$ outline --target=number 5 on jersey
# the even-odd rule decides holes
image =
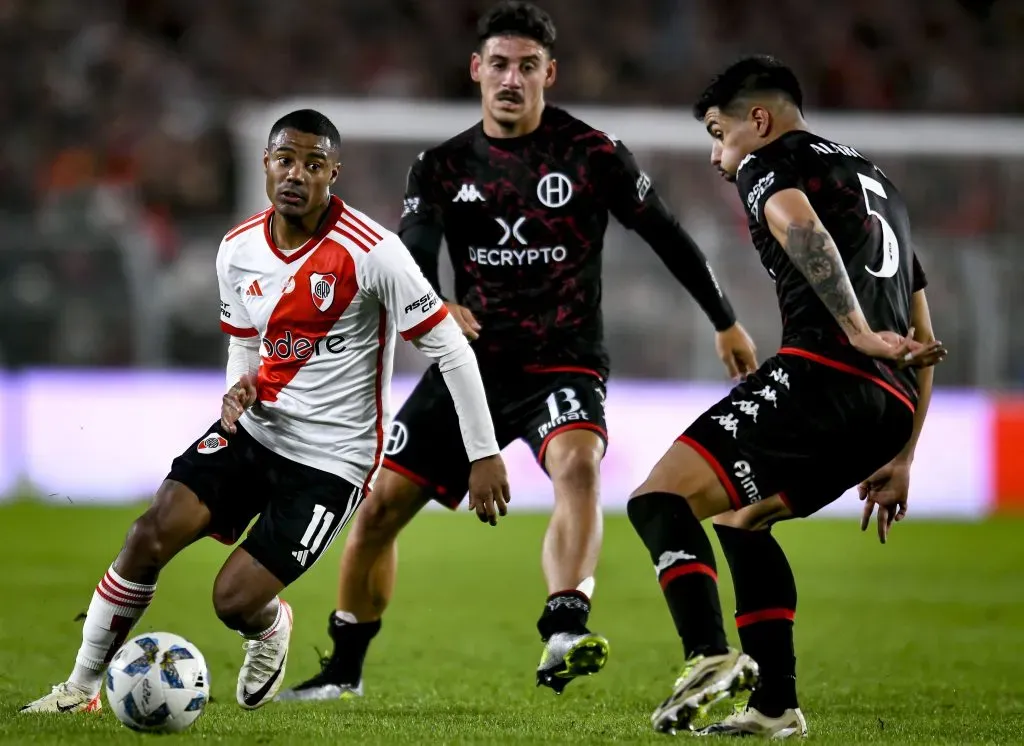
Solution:
[[[865,269],[874,276],[880,278],[889,278],[895,275],[899,267],[899,247],[897,238],[894,230],[879,211],[872,209],[869,192],[882,199],[887,199],[887,195],[881,183],[875,179],[858,173],[858,177],[860,181],[866,209],[868,214],[876,218],[880,223],[882,232],[883,254],[882,263],[879,269],[875,270],[865,264]]]

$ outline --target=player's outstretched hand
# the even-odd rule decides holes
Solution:
[[[906,336],[890,331],[862,333],[851,337],[850,342],[857,349],[863,353],[875,358],[890,360],[896,363],[899,368],[912,367],[922,368],[931,366],[943,361],[947,354],[946,349],[938,339],[928,343],[921,343],[913,338],[915,328],[911,327]]]
[[[493,526],[497,524],[497,517],[507,515],[507,505],[510,500],[510,491],[506,469],[501,454],[483,458],[472,463],[469,481],[469,510],[475,510],[480,520]]]
[[[245,410],[255,402],[257,397],[256,379],[254,375],[246,374],[224,394],[222,401],[221,424],[228,433],[234,433],[238,430],[235,424]]]
[[[731,379],[738,381],[757,370],[756,348],[753,341],[742,325],[737,322],[727,329],[716,333],[715,342],[716,350],[726,369]]]
[[[859,485],[859,495],[861,500],[865,502],[861,522],[861,530],[866,531],[873,512],[877,506],[877,522],[878,536],[881,543],[886,543],[888,533],[894,521],[902,521],[907,514],[910,468],[909,463],[900,459],[896,459],[878,470]]]
[[[466,337],[470,340],[476,340],[479,336],[481,326],[469,309],[463,306],[450,302],[446,302],[445,304],[449,312],[455,320]]]

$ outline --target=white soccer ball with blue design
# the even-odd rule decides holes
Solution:
[[[209,697],[209,675],[205,660],[198,648],[180,636],[165,632],[152,632],[139,635],[125,643],[112,660],[107,672],[105,685],[108,704],[120,721],[133,730],[155,732],[179,732],[185,730],[202,714]]]

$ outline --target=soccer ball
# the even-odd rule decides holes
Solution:
[[[106,688],[108,704],[122,723],[133,730],[153,732],[177,732],[185,730],[202,714],[208,700],[210,683],[206,662],[198,648],[180,636],[165,632],[153,632],[136,636],[125,644],[113,658],[106,674]]]

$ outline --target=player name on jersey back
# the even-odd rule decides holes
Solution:
[[[738,167],[736,184],[747,211],[751,237],[762,263],[775,283],[783,325],[783,345],[816,351],[870,373],[881,372],[885,379],[898,384],[916,399],[916,377],[912,370],[897,371],[852,349],[835,319],[769,229],[763,208],[773,195],[790,188],[803,192],[836,245],[870,328],[906,333],[910,323],[911,293],[924,288],[928,282],[913,251],[907,209],[899,192],[880,169],[853,147],[833,142],[807,131],[792,131],[745,157]]]
[[[410,339],[429,330],[448,313],[396,235],[334,197],[321,230],[299,249],[283,253],[273,244],[270,210],[252,217],[226,236],[217,255],[217,272],[220,285],[222,329],[235,336],[260,338],[260,365],[257,379],[258,401],[239,421],[255,440],[280,455],[342,477],[355,484],[371,485],[380,463],[384,422],[390,410],[389,397],[395,330]]]

